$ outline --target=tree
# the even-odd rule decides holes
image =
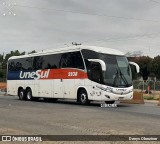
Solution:
[[[25,52],[20,53],[18,50],[14,50],[16,51],[11,51],[10,53],[6,54],[5,59],[5,61],[9,61],[7,60],[12,56],[16,56],[25,55]]]
[[[151,63],[151,67],[152,71],[156,76],[159,80],[160,78],[160,57],[159,54],[156,58],[155,56]]]
[[[0,64],[3,60],[3,54],[0,54]]]
[[[16,56],[25,55],[26,52],[19,52],[19,50],[14,50],[16,51],[10,51],[10,53],[6,54],[5,59],[3,59],[3,54],[0,54],[0,78],[5,78],[6,76],[7,63],[8,59],[12,56]],[[29,53],[34,53],[37,51],[34,50]]]
[[[34,50],[30,52],[27,53],[29,54],[36,53],[36,51]]]
[[[153,59],[148,56],[142,56],[138,57],[132,57],[128,58],[129,60],[134,62],[138,64],[140,67],[140,73],[143,78],[143,80],[147,80],[150,73],[151,71],[152,73],[151,64],[151,63]]]

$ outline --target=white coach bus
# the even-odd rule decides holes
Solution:
[[[68,99],[74,99],[83,104],[87,104],[91,101],[104,101],[108,104],[111,104],[118,100],[127,100],[132,99],[133,95],[132,75],[129,63],[135,65],[138,73],[139,71],[139,66],[133,62],[129,62],[123,53],[119,51],[113,49],[100,47],[90,46],[83,46],[75,46],[64,48],[51,50],[37,53],[20,56],[14,56],[9,58],[8,62],[7,85],[7,93],[10,95],[18,95],[20,100],[32,100],[40,98],[43,98],[47,100]]]

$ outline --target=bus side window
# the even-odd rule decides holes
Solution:
[[[42,69],[55,69],[59,68],[59,63],[61,55],[62,54],[53,54],[49,55],[45,55],[43,56],[43,60]]]
[[[33,69],[36,70],[42,69],[43,59],[43,57],[41,56],[36,56],[35,58],[34,56],[33,65]]]
[[[72,66],[71,53],[66,53],[62,54],[59,65],[61,69],[62,68],[71,68]]]
[[[29,57],[27,58],[23,58],[22,64],[23,70],[33,70],[33,57]]]
[[[78,51],[74,52],[71,52],[62,54],[62,56],[60,60],[60,63],[59,64],[61,68],[73,68],[84,69],[84,65],[82,57],[80,52]]]
[[[10,60],[8,63],[8,70],[11,71],[15,71],[15,69],[16,69],[14,60]]]
[[[77,52],[73,52],[72,55],[71,59],[72,59],[73,64],[73,68],[84,69],[84,63],[80,52],[78,50]]]
[[[17,71],[22,70],[23,70],[22,63],[18,62],[16,62],[16,69]]]

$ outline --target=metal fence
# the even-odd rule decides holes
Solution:
[[[134,89],[138,89],[144,91],[148,91],[148,87],[151,91],[160,91],[160,81],[151,81],[147,80],[149,81],[139,80],[135,80],[134,79],[133,84]]]
[[[6,78],[0,78],[0,82],[6,82]]]

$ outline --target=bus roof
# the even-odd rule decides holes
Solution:
[[[77,45],[79,46],[74,46],[56,49],[48,50],[44,51],[31,54],[24,55],[20,56],[13,56],[8,59],[14,59],[28,57],[43,55],[53,54],[56,53],[54,54],[58,53],[69,52],[78,51],[83,49],[90,50],[100,53],[108,54],[117,55],[122,55],[123,57],[124,53],[118,50],[104,47],[91,46]]]

